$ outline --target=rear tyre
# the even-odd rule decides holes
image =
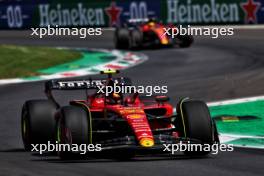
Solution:
[[[181,101],[178,107],[179,112],[180,116],[177,121],[175,125],[181,126],[180,131],[180,136],[184,137],[198,140],[203,144],[209,145],[211,146],[214,142],[214,129],[211,117],[207,106],[203,101],[193,100],[188,100],[186,101]],[[212,151],[197,150],[199,151],[185,151],[184,154],[191,156],[203,156],[207,155]]]
[[[128,29],[126,28],[117,28],[115,32],[115,38],[114,36],[115,45],[116,49],[129,49],[131,47],[130,44],[131,43],[130,40],[130,33]]]
[[[180,41],[179,45],[181,48],[185,48],[190,47],[194,40],[193,36],[189,35],[179,35],[178,38]]]
[[[56,121],[54,117],[54,115],[56,111],[56,106],[52,101],[48,100],[29,100],[31,101],[26,101],[22,108],[21,127],[22,138],[24,145],[24,147],[26,151],[30,151],[31,149],[31,144],[46,144],[49,140],[52,144],[53,143],[55,142],[56,130]]]
[[[91,118],[90,113],[88,113],[83,109],[85,108],[74,106],[65,106],[67,107],[62,107],[58,113],[59,117],[58,123],[57,126],[57,140],[59,144],[67,144],[67,146],[72,147],[72,144],[77,144],[78,146],[91,144],[92,136],[91,137],[92,132],[91,125]],[[67,147],[67,151],[59,151],[58,154],[60,158],[64,160],[75,159],[81,159],[85,156],[76,151],[70,151]]]
[[[131,32],[131,47],[136,48],[140,48],[142,45],[143,39],[143,35],[141,31],[137,29],[133,30]]]

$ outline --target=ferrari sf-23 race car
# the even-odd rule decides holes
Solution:
[[[45,83],[45,92],[48,99],[26,101],[23,106],[21,123],[22,125],[22,137],[25,149],[29,152],[34,144],[47,144],[49,140],[53,143],[66,144],[88,144],[100,144],[102,151],[118,151],[115,158],[130,158],[135,156],[137,152],[164,153],[165,144],[176,144],[180,142],[186,143],[203,144],[207,144],[212,145],[219,142],[216,126],[211,119],[207,106],[203,101],[186,99],[182,99],[177,106],[177,114],[173,113],[173,107],[169,102],[168,96],[157,96],[151,100],[147,99],[136,92],[130,94],[114,93],[107,96],[103,93],[98,93],[98,86],[112,86],[115,84],[122,86],[127,86],[131,85],[131,79],[124,77],[113,78],[112,74],[117,73],[117,71],[102,71],[109,76],[105,79],[92,80],[94,79],[67,81],[69,80],[50,80]],[[51,90],[80,90],[82,89],[86,91],[86,97],[82,100],[71,100],[67,106],[60,106],[54,97]],[[78,158],[79,153],[70,151],[61,151],[57,153],[61,159]],[[185,154],[191,156],[203,156],[208,155],[211,151],[184,151]],[[90,94],[92,90],[97,91]],[[89,151],[86,156],[89,157]]]
[[[121,26],[116,28],[114,37],[115,47],[118,49],[137,49],[141,48],[160,47],[171,47],[177,45],[180,47],[190,47],[193,42],[193,36],[189,35],[180,35],[174,36],[168,35],[165,31],[165,29],[171,28],[172,29],[178,29],[176,26],[172,25],[166,25],[162,23],[152,19],[134,19],[136,20],[131,20]]]

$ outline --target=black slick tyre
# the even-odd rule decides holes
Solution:
[[[197,140],[203,145],[209,145],[211,146],[214,142],[214,132],[215,132],[212,120],[207,106],[203,101],[193,100],[188,100],[186,101],[181,101],[178,106],[179,116],[178,121],[177,119],[176,125],[181,126],[180,131],[180,135],[183,137],[192,139]],[[197,150],[199,151],[185,151],[184,154],[192,156],[203,156],[207,155],[212,151]]]
[[[80,146],[81,145],[87,145],[92,143],[92,131],[91,116],[88,109],[88,111],[86,111],[83,107],[73,106],[65,106],[60,109],[58,113],[59,118],[57,126],[57,140],[59,144],[66,144],[70,147],[72,147],[72,144]],[[75,159],[81,159],[85,156],[77,152],[71,151],[67,149],[67,151],[59,151],[58,154],[60,158],[64,160]]]
[[[31,144],[47,144],[49,140],[52,144],[55,140],[56,134],[56,121],[54,117],[54,115],[56,111],[56,106],[52,101],[48,100],[30,100],[25,102],[22,109],[21,124],[21,128],[22,138],[24,145],[24,147],[26,151],[30,151],[31,149]]]

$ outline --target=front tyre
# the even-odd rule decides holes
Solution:
[[[200,141],[202,145],[209,145],[211,146],[215,141],[215,132],[213,123],[207,106],[203,101],[195,100],[181,100],[178,106],[179,117],[176,123],[178,123],[175,125],[181,126],[180,131],[180,135],[183,137],[192,139]],[[184,154],[191,156],[203,156],[207,155],[212,151],[197,150],[199,151],[185,151]]]
[[[62,107],[58,113],[59,117],[59,120],[57,126],[57,140],[59,144],[67,144],[64,146],[71,147],[66,150],[68,151],[59,151],[58,154],[60,158],[65,160],[72,159],[81,159],[83,155],[80,154],[80,151],[70,151],[72,146],[73,148],[73,144],[78,146],[83,145],[87,145],[92,143],[92,131],[91,116],[88,109],[88,113],[84,108],[75,106],[65,106],[67,107]]]

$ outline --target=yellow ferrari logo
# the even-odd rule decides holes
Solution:
[[[155,144],[154,143],[153,139],[147,138],[142,138],[139,142],[142,147],[151,147]]]

